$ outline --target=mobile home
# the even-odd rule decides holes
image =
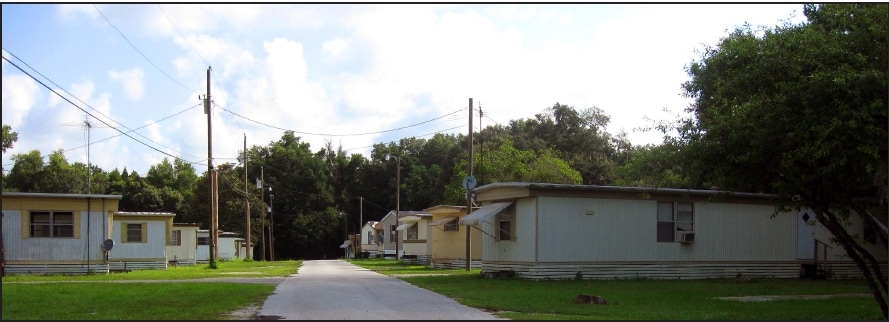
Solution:
[[[700,190],[530,183],[495,183],[476,188],[477,199],[483,206],[460,220],[460,225],[480,225],[483,231],[482,244],[482,272],[489,275],[506,273],[529,279],[555,279],[578,278],[595,279],[644,277],[651,278],[695,278],[746,277],[798,278],[805,267],[816,261],[833,272],[833,277],[840,278],[861,275],[839,246],[831,244],[829,232],[815,221],[808,209],[775,215],[775,196],[763,194]],[[887,259],[885,244],[868,245],[884,264]],[[853,220],[850,224],[851,233],[862,233],[863,225]]]
[[[110,270],[115,271],[127,271],[135,269],[166,269],[168,262],[166,251],[171,237],[174,213],[162,212],[118,212],[113,216],[112,225],[112,239],[116,242],[114,248],[110,251],[109,258]]]
[[[109,267],[103,246],[110,237],[110,221],[117,209],[122,195],[2,192],[2,241],[4,274],[70,274],[109,273]]]

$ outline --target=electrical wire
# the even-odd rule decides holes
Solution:
[[[123,124],[104,114],[100,111],[94,108],[87,103],[80,99],[63,88],[37,70],[28,64],[23,60],[5,48],[2,49],[5,51],[29,68],[65,93],[72,97],[98,114],[130,131],[126,133],[133,133],[155,144],[167,149],[180,153],[180,154],[196,158],[200,158],[201,157],[186,154],[163,145],[148,138]],[[26,72],[25,73],[30,77],[36,81],[37,79]],[[114,137],[110,137],[96,142],[97,143]],[[137,128],[140,129],[150,125],[150,124]],[[3,59],[11,63],[5,56]],[[63,98],[65,98],[57,93],[56,94]],[[20,67],[16,66],[18,68],[24,72]],[[181,112],[176,114],[183,113]],[[93,115],[89,115],[94,117]]]
[[[173,78],[159,67],[144,54],[116,27],[104,14],[94,3],[93,6],[105,20],[112,27],[129,43],[131,47],[135,50],[147,61],[152,65],[159,71],[171,80],[187,90],[191,91],[200,95],[200,93],[189,88]]]
[[[437,120],[454,114],[463,110],[461,109],[442,116],[429,120],[414,124],[393,129],[375,132],[344,134],[315,133],[290,130],[271,125],[251,119],[234,112],[222,107],[219,107],[224,111],[228,112],[252,122],[268,127],[284,131],[291,131],[294,133],[309,135],[324,136],[357,136],[377,134],[385,133],[404,129],[417,126]]]
[[[126,132],[124,132],[117,128],[109,124],[103,120],[96,117],[64,96],[60,94],[32,75],[14,63],[4,56],[2,59],[5,60],[10,64],[15,67],[28,76],[53,93],[88,115],[101,122],[107,126],[123,134],[137,142],[172,158],[193,164],[200,164],[202,163],[189,161],[170,154],[166,152],[162,151],[139,140],[131,136]]]

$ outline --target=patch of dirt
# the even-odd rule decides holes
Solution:
[[[257,304],[253,304],[255,305],[250,305],[229,313],[226,315],[229,320],[255,320],[258,314],[261,309],[261,305]]]

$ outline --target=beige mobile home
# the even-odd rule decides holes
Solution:
[[[109,224],[117,209],[122,195],[75,194],[41,193],[2,192],[2,240],[4,267],[4,274],[70,274],[109,273],[109,267],[102,246],[103,242],[110,238]]]
[[[480,224],[484,232],[482,239],[483,274],[507,272],[526,279],[607,278],[682,278],[755,277],[798,278],[805,267],[817,261],[832,271],[835,278],[860,277],[860,273],[838,245],[833,245],[826,229],[815,222],[807,209],[773,216],[775,209],[772,195],[705,190],[667,189],[527,183],[494,183],[476,189],[477,200],[484,206],[459,221],[461,225]],[[886,247],[878,243],[867,245],[885,265],[887,260]],[[860,221],[848,223],[852,234],[863,234],[864,227]]]
[[[409,214],[402,212],[400,219],[401,224],[395,229],[402,233],[402,256],[404,262],[412,264],[426,265],[429,264],[431,257],[431,244],[428,240],[430,235],[430,231],[429,222],[433,215],[420,212],[412,212]]]
[[[113,216],[111,237],[116,243],[109,255],[110,269],[126,271],[136,269],[166,269],[168,261],[166,253],[166,249],[171,237],[174,214],[166,212],[118,212]]]
[[[200,224],[194,223],[174,223],[172,228],[171,237],[166,249],[167,260],[170,265],[185,265],[192,266],[196,265],[197,239],[197,234]]]
[[[470,255],[472,268],[480,268],[482,264],[481,260],[482,238],[481,230],[476,227],[469,227],[457,225],[459,220],[467,215],[466,206],[459,206],[439,205],[422,210],[432,215],[428,225],[430,229],[429,240],[431,256],[429,265],[433,268],[466,268],[466,230],[470,231]]]

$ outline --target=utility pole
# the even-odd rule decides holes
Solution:
[[[274,238],[273,229],[274,231],[274,219],[273,206],[274,196],[271,192],[271,187],[269,188],[270,196],[270,205],[268,209],[270,214],[270,218],[271,220],[269,230],[269,251],[270,261],[275,261]]]
[[[481,102],[479,102],[479,114],[480,136],[479,135],[480,142],[480,165],[484,165],[484,147],[483,143],[484,137],[481,133],[483,129],[482,125],[483,113],[482,109]],[[476,183],[480,184],[482,181],[482,176],[481,172]],[[485,169],[484,168],[483,166],[481,169],[480,167],[480,172]]]
[[[261,260],[266,261],[265,242],[265,211],[263,211],[260,217],[261,225]],[[261,165],[261,176],[259,186],[261,194],[261,198],[263,206],[265,205],[264,200],[265,185],[264,184],[264,169]]]
[[[360,241],[363,236],[360,236],[362,234],[363,222],[363,197],[360,197],[360,211],[359,228],[358,233],[359,231],[359,236],[357,246],[358,254],[361,254],[361,247],[362,245]]]
[[[244,152],[243,156],[244,160],[245,187],[245,205],[246,227],[245,231],[246,245],[246,250],[245,259],[252,260],[252,254],[251,249],[252,241],[251,237],[250,214],[250,208],[248,194],[247,195],[248,189],[247,162],[246,135],[244,133]]]
[[[472,177],[473,169],[473,124],[472,120],[473,110],[473,99],[469,97],[469,109],[468,154],[468,175]],[[466,245],[466,262],[465,267],[468,272],[471,268],[471,227],[466,225],[465,247]],[[472,207],[472,189],[467,189],[467,214],[471,213]]]
[[[216,179],[215,172],[213,168],[212,147],[211,101],[210,86],[210,74],[211,68],[208,66],[207,75],[207,94],[204,100],[204,111],[207,115],[208,133],[208,173],[210,196],[210,215],[211,219],[209,229],[210,233],[209,252],[211,268],[216,268],[217,250],[217,232],[216,217],[217,211],[215,183]]]

